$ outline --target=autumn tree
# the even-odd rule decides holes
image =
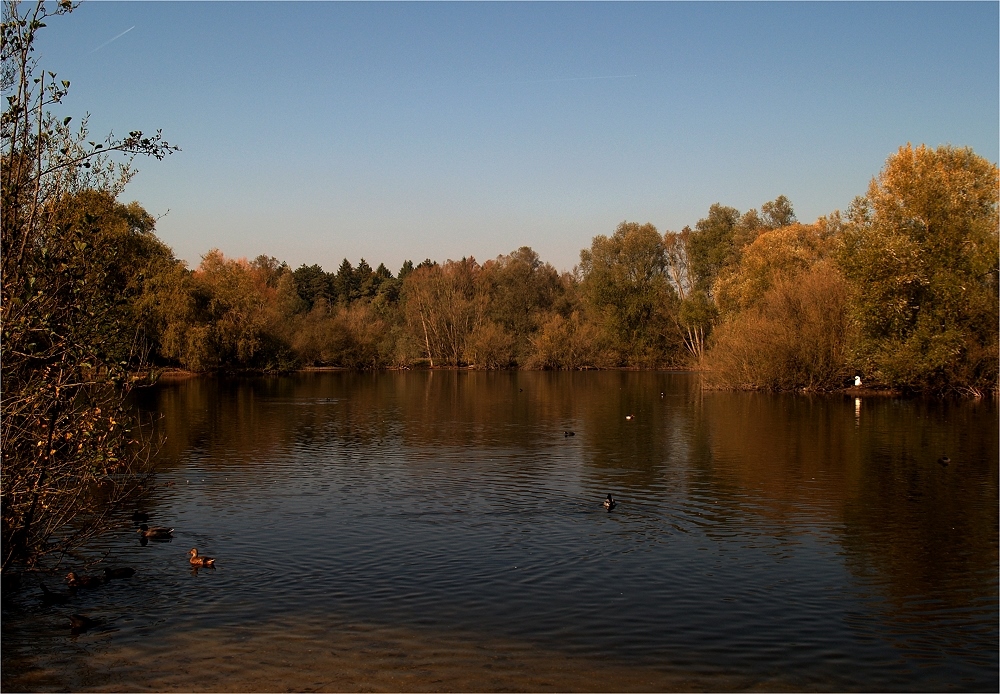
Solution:
[[[819,223],[814,225],[794,224],[764,231],[743,252],[739,263],[716,280],[713,291],[720,313],[707,363],[717,384],[730,387],[780,390],[797,389],[825,390],[842,387],[847,373],[846,335],[848,285],[832,259],[839,240],[828,233],[827,225]]]
[[[502,255],[484,264],[478,280],[487,298],[486,319],[474,337],[475,352],[485,358],[476,358],[476,362],[488,363],[490,368],[501,368],[524,363],[531,349],[531,340],[550,311],[559,307],[565,291],[558,272],[549,263],[543,263],[536,252],[529,247],[525,246],[506,255]]]
[[[695,287],[708,293],[720,271],[736,257],[737,249],[734,241],[741,215],[737,209],[716,203],[711,206],[707,217],[699,220],[696,224],[695,229],[687,243],[690,271],[693,276]]]
[[[702,362],[705,352],[707,339],[714,324],[717,311],[706,290],[696,286],[694,270],[692,268],[690,245],[693,233],[690,227],[686,226],[679,232],[666,232],[663,237],[667,274],[672,286],[679,296],[680,303],[675,315],[675,322],[684,344],[696,365]]]
[[[689,247],[692,231],[689,226],[685,226],[681,232],[665,232],[663,241],[664,245],[665,261],[668,279],[681,300],[684,300],[694,287],[694,277],[691,265]]]
[[[595,324],[587,319],[582,311],[578,310],[565,317],[558,312],[549,313],[532,340],[532,351],[524,364],[528,368],[552,370],[573,370],[604,367],[608,363],[606,357],[607,347],[603,333]]]
[[[482,268],[472,257],[456,261],[450,260],[442,265],[425,261],[408,274],[403,284],[403,298],[407,323],[413,343],[421,345],[421,351],[430,364],[458,366],[468,361],[468,337],[483,320],[487,301],[481,283],[477,281]]]
[[[65,552],[106,528],[111,514],[139,493],[148,470],[149,443],[134,414],[124,407],[135,374],[145,369],[147,353],[140,317],[123,302],[143,291],[142,271],[163,250],[152,238],[152,219],[136,205],[122,206],[115,201],[133,174],[129,163],[136,154],[160,158],[175,150],[159,136],[133,131],[127,137],[90,141],[85,121],[73,132],[70,118],[51,113],[67,94],[70,83],[41,68],[34,55],[36,35],[52,17],[72,12],[71,2],[22,4],[9,0],[3,4],[0,83],[6,99],[0,125],[0,192],[3,202],[0,212],[0,322],[3,346],[1,412],[3,421],[2,570],[39,563],[48,554]]]
[[[667,263],[663,239],[653,225],[622,222],[611,237],[600,235],[594,238],[590,249],[581,250],[582,292],[614,343],[623,363],[632,365],[662,363],[673,359],[677,341],[672,315],[677,311],[677,293],[671,285],[666,271]]]
[[[840,263],[854,290],[850,309],[855,328],[854,359],[868,379],[899,387],[937,391],[959,390],[990,391],[997,388],[998,340],[998,167],[967,148],[944,146],[936,148],[906,146],[888,158],[885,167],[870,183],[866,197],[857,199],[849,212]]]
[[[795,224],[765,231],[743,250],[739,263],[717,278],[712,290],[719,310],[724,317],[746,310],[759,300],[774,282],[782,278],[790,278],[810,268],[818,262],[831,256],[836,247],[837,240],[827,235],[823,226]]]
[[[689,353],[695,367],[700,367],[706,352],[707,343],[717,319],[718,310],[705,291],[699,290],[693,290],[681,300],[675,315],[675,322],[685,348]]]
[[[710,294],[717,278],[738,264],[745,248],[756,240],[760,233],[794,223],[795,215],[790,201],[784,195],[762,205],[762,214],[752,209],[741,215],[737,209],[716,203],[711,206],[707,217],[699,220],[687,243],[690,271],[693,276],[695,288]]]
[[[779,275],[749,308],[720,322],[715,330],[712,347],[706,358],[711,382],[731,388],[773,390],[829,390],[843,387],[847,374],[846,336],[848,285],[839,271],[831,262],[821,262],[792,277]]]
[[[95,324],[101,332],[111,330],[131,336],[131,340],[109,345],[107,356],[121,363],[133,360],[138,367],[158,351],[162,329],[159,310],[159,293],[165,278],[184,266],[174,258],[172,250],[154,234],[155,219],[136,202],[122,204],[106,191],[87,189],[65,199],[57,218],[62,234],[86,240],[73,247],[77,252],[67,259],[67,271],[78,272],[86,285],[104,285],[109,291],[107,310]]]
[[[788,198],[784,195],[780,195],[773,201],[764,203],[761,207],[761,216],[764,226],[768,229],[776,229],[791,225],[797,221],[792,204]]]
[[[305,311],[306,303],[298,293],[293,272],[285,264],[267,256],[260,256],[253,261],[227,258],[214,248],[204,256],[198,268],[191,272],[176,273],[164,287],[165,298],[157,303],[162,315],[164,336],[160,355],[190,370],[201,371],[220,369],[285,370],[298,363],[291,349],[296,316]],[[317,301],[325,305],[325,298]]]

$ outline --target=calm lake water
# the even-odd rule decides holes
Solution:
[[[137,567],[136,576],[77,594],[70,606],[43,606],[33,581],[6,597],[3,615],[3,690],[968,690],[998,690],[998,418],[995,402],[703,392],[696,374],[622,372],[562,373],[402,372],[378,374],[320,373],[242,380],[195,379],[164,384],[142,393],[141,406],[163,414],[157,485],[146,507],[152,522],[176,528],[173,542],[140,545],[131,526],[111,535],[62,567],[98,573],[107,565]],[[186,558],[191,546],[217,558],[218,569],[192,572]],[[73,636],[67,626],[70,612],[101,619],[101,626]],[[610,514],[601,505],[610,491],[620,502]]]

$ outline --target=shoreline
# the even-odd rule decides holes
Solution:
[[[570,369],[560,370],[532,369],[487,369],[474,366],[429,366],[424,364],[414,366],[360,370],[337,366],[307,366],[285,371],[238,370],[232,371],[227,370],[196,372],[174,367],[151,373],[152,384],[169,381],[180,381],[208,377],[245,377],[278,376],[312,373],[363,373],[415,371],[432,372],[542,372],[547,371],[564,373],[585,372],[615,372],[708,373],[704,370],[685,368],[645,368],[631,367]],[[936,398],[955,397],[970,398],[974,395],[963,396],[957,393],[938,395],[915,392],[909,393],[897,388],[876,386],[866,387],[849,386],[841,389],[825,390],[814,390],[798,389],[779,391],[760,389],[705,386],[705,391],[736,392],[763,392],[775,394],[793,393],[803,395],[840,395],[855,397],[903,398],[912,397],[932,397]],[[981,397],[989,397],[995,394],[991,392]]]
[[[645,372],[707,374],[711,372],[703,369],[674,367],[656,368],[628,367],[564,369],[493,369],[479,368],[474,365],[460,366],[430,366],[426,362],[408,366],[361,370],[338,366],[307,366],[286,370],[258,370],[254,369],[220,370],[196,372],[177,367],[170,367],[143,372],[136,375],[147,382],[144,387],[161,382],[174,382],[206,377],[248,377],[281,376],[310,373],[362,373],[418,371],[433,372],[557,372],[566,373],[589,372]],[[850,397],[905,398],[927,397],[937,399],[957,398],[964,400],[997,399],[1000,395],[1000,387],[981,391],[973,389],[957,389],[941,393],[913,391],[878,384],[859,387],[852,385],[837,389],[825,390],[813,390],[802,388],[774,391],[762,388],[738,388],[703,384],[702,389],[707,392],[751,392],[777,394],[822,395],[841,395]]]

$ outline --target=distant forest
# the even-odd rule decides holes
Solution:
[[[808,225],[797,221],[791,202],[783,196],[745,212],[716,203],[693,227],[661,233],[650,223],[623,222],[608,236],[595,236],[573,272],[560,274],[527,246],[482,263],[470,256],[456,260],[407,262],[397,271],[345,259],[334,272],[315,265],[292,269],[278,258],[232,259],[212,249],[190,270],[154,234],[154,219],[136,203],[121,205],[109,191],[81,190],[65,200],[65,236],[87,245],[69,261],[80,271],[93,272],[109,293],[123,298],[110,320],[127,323],[134,338],[130,352],[151,355],[156,365],[196,371],[284,371],[312,365],[370,369],[437,367],[492,369],[694,368],[707,371],[713,384],[731,388],[832,390],[852,385],[857,375],[865,385],[924,391],[995,392],[998,356],[998,168],[966,148],[906,146],[890,157],[863,197],[855,198],[845,215],[837,211]]]
[[[59,273],[72,275],[87,288],[88,327],[117,361],[202,372],[239,371],[278,372],[313,366],[371,369],[461,367],[481,369],[699,368],[719,388],[832,391],[853,385],[857,375],[865,386],[915,391],[978,394],[996,392],[998,372],[998,167],[965,148],[906,146],[891,156],[864,196],[854,199],[846,213],[835,212],[809,224],[798,222],[791,202],[783,196],[745,212],[716,203],[692,227],[661,233],[652,224],[624,221],[609,235],[595,236],[572,272],[559,273],[527,246],[482,263],[471,256],[456,260],[407,262],[397,271],[345,259],[334,272],[312,264],[293,269],[277,258],[233,259],[214,249],[206,253],[198,267],[189,270],[154,233],[154,220],[138,203],[120,204],[115,191],[84,185],[61,196],[56,226],[32,283],[55,271],[49,283],[57,293]]]

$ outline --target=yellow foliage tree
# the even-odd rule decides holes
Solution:
[[[856,200],[849,214],[839,261],[854,289],[851,311],[855,329],[854,357],[860,368],[873,379],[897,387],[934,391],[965,390],[980,392],[997,388],[998,356],[998,196],[1000,177],[997,167],[968,148],[912,146],[908,144],[888,159],[881,173],[871,181],[867,196]]]
[[[827,235],[825,227],[820,225],[794,224],[761,233],[745,250],[739,264],[718,278],[712,289],[720,312],[723,317],[736,314],[753,306],[778,279],[792,277],[808,270],[819,261],[830,256],[835,247],[836,240]]]

